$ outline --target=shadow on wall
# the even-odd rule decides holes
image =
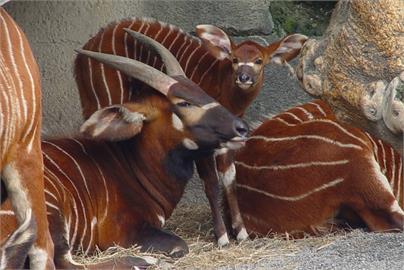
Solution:
[[[149,0],[131,1],[37,1],[33,2],[23,1],[8,2],[4,7],[19,24],[27,35],[42,73],[43,96],[43,128],[46,135],[59,135],[73,133],[77,131],[82,121],[80,103],[72,72],[72,64],[75,56],[74,49],[81,46],[102,27],[110,22],[129,17],[138,16],[153,17],[179,26],[187,31],[191,31],[198,23],[211,23],[227,29],[237,29],[243,33],[270,33],[272,28],[271,18],[268,9],[268,1],[264,0],[228,1],[217,1],[213,0],[199,1],[153,1]]]

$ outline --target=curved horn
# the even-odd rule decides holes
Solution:
[[[128,58],[110,54],[107,54],[80,49],[75,49],[77,53],[85,55],[107,65],[113,67],[129,76],[130,76],[139,80],[154,88],[166,96],[169,90],[169,88],[174,84],[179,82],[168,76],[162,72],[150,66],[138,61]]]
[[[127,28],[123,29],[131,36],[135,39],[136,39],[142,42],[143,44],[148,46],[155,50],[160,56],[162,60],[165,65],[167,74],[170,76],[177,76],[181,75],[185,77],[187,77],[186,76],[183,70],[178,61],[170,51],[161,44],[155,40],[141,33],[132,30]]]

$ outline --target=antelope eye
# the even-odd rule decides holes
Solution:
[[[255,62],[255,64],[261,65],[263,62],[263,60],[259,58],[259,60],[258,58]]]
[[[232,62],[234,63],[232,64],[238,64],[238,62],[239,62],[237,58],[233,58]]]
[[[192,104],[186,101],[183,101],[176,104],[176,105],[180,107],[188,107],[192,106]]]

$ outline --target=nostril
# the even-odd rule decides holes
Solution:
[[[246,137],[248,133],[249,129],[247,125],[244,121],[240,120],[235,120],[234,123],[234,131],[236,132],[237,136],[244,137]]]
[[[238,77],[240,82],[244,83],[250,80],[250,76],[244,73],[243,73],[238,76],[240,77]]]

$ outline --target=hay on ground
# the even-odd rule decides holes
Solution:
[[[140,256],[147,256],[157,258],[158,263],[150,268],[153,269],[216,269],[222,267],[231,266],[256,265],[261,262],[283,257],[293,256],[303,248],[309,246],[319,250],[330,247],[337,238],[345,236],[346,232],[342,231],[331,233],[321,237],[312,237],[308,236],[302,239],[294,240],[286,240],[284,236],[280,235],[275,235],[270,238],[259,238],[238,243],[232,239],[229,246],[221,249],[217,247],[212,230],[213,226],[209,207],[206,205],[188,205],[181,203],[174,212],[172,217],[167,222],[166,229],[176,233],[179,236],[186,241],[189,246],[190,251],[188,255],[182,258],[175,260],[161,254],[151,253],[141,253],[137,247],[126,249],[115,247],[103,252],[97,252],[94,256],[90,257],[76,256],[75,258],[78,262],[85,263],[91,263],[116,257],[127,255]],[[283,265],[283,268],[293,268],[293,265]]]

